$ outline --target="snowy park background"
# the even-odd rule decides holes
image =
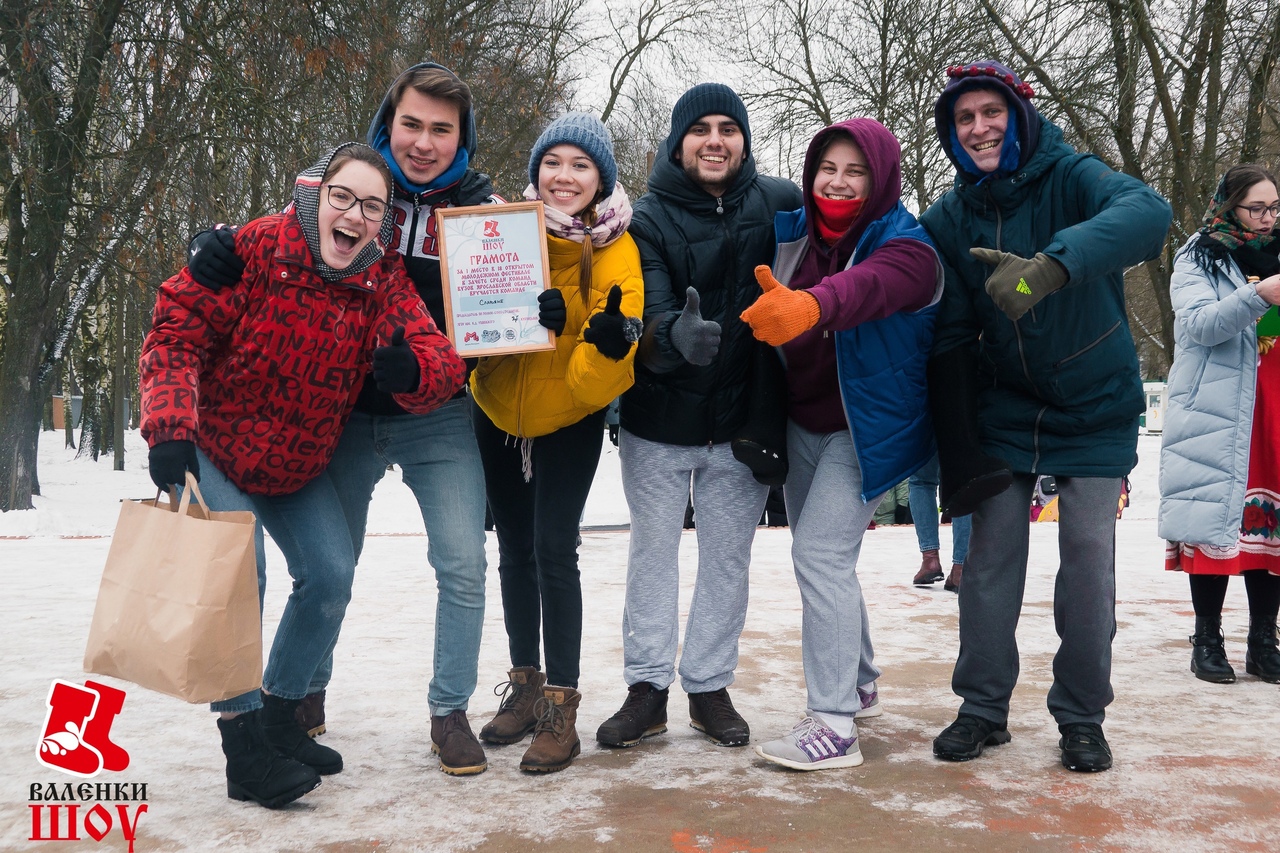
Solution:
[[[129,694],[111,734],[131,755],[131,766],[108,781],[147,782],[150,808],[139,821],[135,850],[610,850],[733,851],[970,849],[977,850],[1274,850],[1280,837],[1275,780],[1280,761],[1280,689],[1242,674],[1247,615],[1242,584],[1231,585],[1225,615],[1229,652],[1242,681],[1225,687],[1200,683],[1188,671],[1191,612],[1185,578],[1162,572],[1163,544],[1156,535],[1158,436],[1143,436],[1130,507],[1118,525],[1118,617],[1114,679],[1117,697],[1106,722],[1117,760],[1113,771],[1093,776],[1067,773],[1058,763],[1057,731],[1044,706],[1055,639],[1051,609],[1057,526],[1033,525],[1031,565],[1019,638],[1023,664],[1010,722],[1013,742],[964,765],[939,762],[930,753],[931,738],[955,715],[949,677],[957,642],[954,594],[909,585],[920,560],[912,527],[880,527],[868,534],[858,569],[870,608],[885,714],[860,726],[866,763],[860,768],[799,775],[765,764],[750,750],[717,749],[688,727],[684,695],[672,687],[669,733],[624,752],[599,748],[592,735],[623,699],[620,625],[628,538],[616,449],[607,443],[584,521],[581,565],[586,604],[579,726],[584,754],[563,773],[529,776],[516,769],[524,747],[488,748],[489,770],[478,777],[452,778],[439,772],[429,744],[426,697],[431,661],[434,584],[416,504],[394,472],[380,485],[329,692],[326,743],[343,753],[347,769],[289,808],[276,813],[226,799],[218,734],[207,710],[118,682]],[[43,493],[33,511],[0,514],[0,665],[0,850],[126,850],[118,828],[100,842],[30,842],[29,784],[72,780],[37,764],[35,755],[51,679],[84,680],[80,659],[120,498],[151,497],[144,445],[129,432],[126,471],[75,457],[57,433],[42,433],[39,470]],[[758,742],[787,730],[804,711],[803,675],[799,660],[799,598],[789,562],[790,531],[760,528],[753,553],[751,603],[733,697]],[[479,686],[470,706],[476,729],[498,706],[490,688],[505,678],[506,650],[498,588],[496,543],[490,533],[488,599]],[[282,556],[271,549],[266,621],[269,638],[288,589]],[[691,530],[682,543],[686,608],[698,546]],[[943,527],[943,557],[949,554],[949,528]]]

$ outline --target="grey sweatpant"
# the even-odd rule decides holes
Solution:
[[[755,481],[747,467],[733,458],[729,444],[682,446],[647,441],[624,430],[620,434],[620,457],[623,486],[630,512],[630,547],[623,623],[625,680],[628,686],[647,681],[664,690],[674,681],[678,640],[679,546],[691,484],[698,549],[698,568],[679,667],[683,688],[688,693],[714,691],[732,684],[738,660],[738,642],[746,617],[751,546],[769,489]]]
[[[792,559],[802,598],[802,652],[809,710],[853,717],[860,708],[857,685],[871,683],[881,672],[875,667],[866,607],[856,570],[864,535],[881,496],[865,502],[861,499],[862,477],[850,431],[815,434],[789,420],[787,436],[789,471],[784,491],[788,520],[793,532]]]
[[[1048,708],[1059,724],[1075,722],[1101,723],[1114,696],[1110,682],[1111,644],[1115,634],[1115,524],[1121,479],[1057,477],[1060,511],[1058,524],[1060,565],[1055,584],[1054,621],[1061,642],[1053,663],[1054,681],[1047,698]],[[980,504],[973,516],[972,536],[959,593],[960,650],[952,681],[953,690],[963,699],[960,711],[1000,723],[1007,722],[1010,698],[1020,672],[1015,634],[1024,594],[1029,545],[1029,505],[1036,478],[1029,474],[1015,474],[1012,485],[1003,493]]]

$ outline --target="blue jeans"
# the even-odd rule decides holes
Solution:
[[[473,430],[469,398],[459,396],[427,415],[371,415],[357,411],[349,419],[327,471],[341,502],[357,561],[362,551],[371,496],[391,463],[399,466],[420,507],[428,539],[427,558],[435,573],[437,589],[433,674],[427,694],[431,715],[444,716],[455,710],[466,710],[476,684],[485,602],[485,499],[484,474]],[[327,685],[332,672],[332,646],[306,692],[316,693]]]
[[[940,550],[938,529],[939,507],[938,501],[939,469],[938,457],[936,452],[931,459],[909,479],[909,504],[920,551]],[[972,516],[967,515],[952,519],[952,564],[963,564],[967,556],[969,540],[972,528]]]
[[[286,558],[293,586],[274,638],[264,672],[263,687],[273,695],[288,699],[302,699],[326,651],[335,642],[351,594],[355,559],[344,523],[342,507],[329,477],[323,473],[292,494],[269,496],[244,494],[199,450],[200,490],[211,510],[252,510],[259,520],[255,533],[261,606],[266,583],[262,530],[264,526]],[[262,707],[260,692],[256,690],[210,705],[214,712],[246,712]]]

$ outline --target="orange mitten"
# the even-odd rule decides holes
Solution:
[[[760,265],[755,268],[755,275],[764,292],[756,301],[740,315],[741,319],[750,325],[756,338],[772,346],[779,346],[788,342],[817,324],[821,315],[819,304],[812,295],[804,291],[793,291],[779,283],[768,266]]]

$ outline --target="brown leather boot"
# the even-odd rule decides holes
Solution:
[[[917,586],[928,586],[944,578],[940,562],[939,553],[937,549],[922,551],[922,562],[921,567],[914,577],[912,583]]]
[[[958,592],[962,578],[963,563],[954,563],[944,585],[944,589],[948,591]]]
[[[482,728],[479,734],[480,739],[490,744],[504,744],[517,743],[533,730],[537,722],[533,706],[542,698],[542,689],[545,684],[545,674],[535,667],[523,666],[510,669],[509,680],[497,686],[494,692],[501,697],[499,710],[496,716]]]
[[[582,695],[576,689],[546,685],[543,689],[543,695],[537,704],[538,717],[533,740],[523,756],[520,766],[520,770],[534,772],[555,772],[565,769],[580,752],[580,742],[576,729],[576,715]]]

